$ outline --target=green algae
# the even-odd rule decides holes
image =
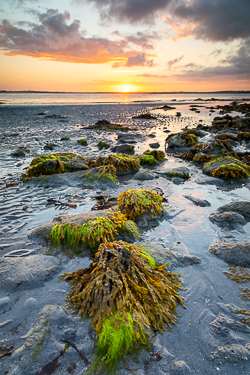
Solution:
[[[150,214],[148,215],[153,216],[157,213],[160,213],[164,208],[161,202],[163,198],[159,195],[152,192],[152,190],[137,189],[133,190],[128,190],[121,193],[117,200],[119,207],[120,211],[124,213],[128,219],[135,220],[139,216],[145,213]]]
[[[141,155],[139,159],[140,160],[140,164],[143,165],[153,165],[158,164],[156,158],[155,160],[154,156],[150,155]]]
[[[248,178],[250,175],[250,168],[248,168],[245,164],[243,168],[243,166],[231,163],[229,164],[223,164],[221,165],[216,169],[212,172],[212,176],[225,179],[237,179]]]
[[[143,155],[147,155],[152,156],[157,160],[162,162],[168,159],[165,158],[165,153],[163,151],[159,150],[146,150],[143,154]]]
[[[140,163],[138,159],[126,154],[115,154],[105,157],[98,157],[95,162],[95,166],[99,166],[112,165],[116,168],[116,170],[120,172],[125,171],[132,170],[136,170],[140,168]]]
[[[78,140],[78,143],[82,145],[83,146],[87,146],[88,144],[86,139],[82,139]]]
[[[107,149],[110,148],[110,145],[105,142],[101,141],[99,141],[97,145],[98,148],[102,150],[103,148]]]
[[[68,137],[63,137],[59,140],[62,141],[66,141],[71,139]]]
[[[91,170],[86,174],[84,176],[84,182],[88,182],[94,183],[97,179],[99,182],[106,183],[109,181],[110,181],[114,184],[117,182],[115,181],[116,175],[116,168],[112,165],[106,165],[104,166],[98,167],[97,169]]]

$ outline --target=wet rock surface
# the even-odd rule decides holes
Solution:
[[[250,242],[245,242],[241,243],[237,242],[239,243],[222,243],[211,245],[208,250],[211,253],[221,259],[230,264],[242,265],[248,267],[246,266],[250,266]]]
[[[219,225],[224,226],[228,225],[237,224],[245,225],[246,223],[244,216],[236,212],[232,212],[228,211],[227,212],[219,213],[213,213],[209,215],[209,219],[214,223],[214,222],[218,224]]]
[[[32,255],[27,258],[4,258],[0,259],[0,283],[3,289],[10,291],[16,289],[21,290],[19,289],[35,288],[42,285],[47,280],[53,276],[60,268],[60,262],[57,258],[41,255]]]
[[[211,206],[211,203],[210,203],[206,200],[201,199],[194,197],[190,195],[184,195],[185,198],[192,201],[192,202],[198,206],[205,207]]]
[[[177,177],[185,179],[188,179],[189,177],[189,171],[187,167],[177,167],[173,168],[167,168],[163,170],[159,171],[160,170],[156,170],[156,172],[164,177],[173,178],[173,177]]]

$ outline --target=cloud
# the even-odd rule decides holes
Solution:
[[[171,69],[173,65],[174,65],[181,61],[184,57],[184,55],[180,57],[172,60],[169,60],[167,63],[168,68]]]
[[[92,63],[103,63],[118,60],[116,59],[125,60],[135,55],[136,51],[128,48],[128,41],[124,40],[115,41],[111,41],[105,38],[100,38],[96,37],[90,38],[86,38],[80,30],[80,21],[74,20],[70,23],[70,15],[67,11],[63,13],[51,9],[44,13],[38,14],[39,23],[27,23],[16,25],[11,24],[8,20],[4,20],[0,26],[0,49],[6,55],[12,56],[21,55],[58,61],[67,62]]]
[[[97,8],[99,9],[102,19],[117,19],[120,21],[124,22],[124,21],[133,23],[144,22],[151,23],[154,19],[157,12],[163,10],[173,0],[74,0],[79,3],[83,2],[94,3]]]
[[[121,22],[135,23],[142,22],[153,22],[160,14],[164,14],[166,22],[176,31],[178,38],[192,35],[196,38],[213,41],[228,41],[240,38],[248,38],[250,35],[250,24],[249,20],[250,8],[250,0],[166,0],[86,0],[74,0],[80,3],[86,2],[94,4],[99,10],[101,18],[110,20],[115,19]]]
[[[148,59],[145,53],[140,53],[134,56],[130,56],[128,57],[126,62],[125,63],[121,62],[116,62],[113,64],[112,65],[113,68],[124,67],[142,66],[146,66],[151,67],[155,66],[153,59]]]

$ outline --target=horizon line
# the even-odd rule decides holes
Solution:
[[[250,90],[231,90],[209,91],[162,91],[164,92],[158,91],[144,91],[146,92],[141,91],[125,92],[119,91],[115,92],[103,91],[95,91],[91,92],[87,91],[86,92],[82,91],[56,91],[34,90],[0,90],[0,93],[51,93],[72,94],[122,94],[126,95],[131,94],[199,94],[226,93],[250,93]]]

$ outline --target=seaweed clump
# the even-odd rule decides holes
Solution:
[[[159,150],[148,150],[143,152],[143,155],[148,155],[152,156],[157,160],[162,162],[168,159],[165,158],[165,153],[163,151]]]
[[[96,159],[95,166],[99,166],[112,165],[115,167],[118,172],[129,171],[130,169],[132,170],[136,170],[140,168],[140,164],[138,159],[130,156],[126,154],[115,154],[113,155],[109,155],[106,157],[99,157]]]
[[[249,174],[246,169],[239,165],[232,163],[228,164],[223,164],[221,165],[212,172],[212,176],[220,178],[229,179],[235,179],[248,178]]]
[[[88,144],[86,139],[82,139],[78,140],[78,143],[82,145],[83,146],[87,146]]]
[[[84,179],[85,181],[89,181],[94,182],[96,179],[100,181],[101,182],[106,182],[109,180],[113,182],[115,184],[116,173],[116,169],[114,166],[110,165],[106,165],[104,166],[99,167],[96,169],[90,170],[86,175],[85,173]]]
[[[177,291],[181,286],[179,276],[169,271],[163,270],[167,265],[157,266],[152,269],[140,248],[121,242],[106,243],[101,245],[98,252],[89,267],[70,274],[64,274],[60,278],[72,284],[71,291],[66,297],[67,307],[73,309],[73,313],[92,318],[91,328],[95,328],[98,341],[93,363],[87,371],[89,374],[99,370],[101,374],[106,372],[110,374],[116,373],[117,367],[126,354],[132,354],[141,347],[146,346],[149,341],[148,332],[152,329],[161,333],[167,328],[171,328],[176,321],[176,309],[178,304],[184,304],[183,300]]]
[[[27,177],[35,177],[43,175],[51,175],[55,174],[60,173],[70,172],[72,169],[71,165],[66,163],[70,160],[78,158],[82,159],[87,163],[86,159],[82,156],[71,153],[59,153],[53,154],[43,155],[36,157],[30,162],[31,167],[27,171]]]
[[[152,190],[136,189],[134,190],[128,190],[121,193],[117,200],[118,201],[119,209],[125,214],[127,218],[134,220],[139,216],[145,213],[149,214],[151,216],[155,216],[156,213],[161,213],[164,207],[163,208],[162,202],[163,198],[159,194],[155,194]]]
[[[143,165],[153,165],[158,164],[157,161],[153,155],[144,155],[144,154],[140,156],[139,161],[140,159],[140,164]]]
[[[107,149],[110,148],[110,145],[105,142],[101,141],[99,141],[97,145],[98,148],[102,150],[103,148]]]
[[[243,267],[237,266],[236,267],[230,266],[229,269],[230,272],[228,272],[224,271],[223,274],[224,274],[232,280],[236,281],[238,283],[246,282],[250,282],[250,271],[249,271]]]
[[[50,234],[50,238],[52,246],[52,249],[58,247],[64,250],[68,250],[72,253],[80,254],[84,248],[85,249],[96,250],[100,244],[106,241],[112,241],[118,235],[119,231],[125,223],[126,223],[127,219],[124,214],[118,211],[114,211],[106,217],[100,217],[89,221],[81,226],[69,224],[69,223],[54,226]]]

